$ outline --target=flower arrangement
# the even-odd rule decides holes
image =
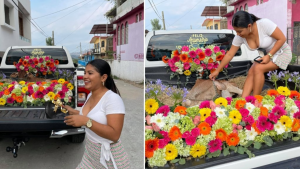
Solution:
[[[37,83],[21,81],[20,82],[14,81],[10,83],[0,83],[0,106],[20,106],[24,107],[31,106],[43,106],[45,102],[59,99],[63,99],[66,104],[72,106],[73,102],[72,103],[73,95],[74,85],[64,79],[57,80],[53,80],[50,82],[35,82]]]
[[[210,73],[214,72],[219,65],[220,63],[223,59],[225,55],[225,50],[220,50],[220,46],[210,45],[209,45],[205,48],[191,48],[191,49],[187,46],[183,46],[181,50],[182,51],[178,50],[172,51],[171,57],[165,56],[162,57],[163,62],[167,64],[172,72],[170,78],[184,74],[186,77],[186,81],[189,81],[190,76],[194,71],[196,74],[197,78],[207,78]],[[224,73],[227,74],[227,69],[228,65],[227,64],[223,70]]]
[[[276,90],[277,88],[277,82],[281,80],[282,81],[285,83],[285,86],[288,86],[288,82],[293,82],[295,86],[294,89],[295,91],[298,85],[299,86],[300,84],[300,76],[299,72],[291,72],[291,74],[288,70],[286,71],[280,71],[277,75],[277,70],[273,71],[270,71],[267,75],[269,80],[274,83],[275,87]],[[299,87],[299,92],[300,92],[300,88]]]
[[[159,166],[164,166],[168,163],[172,165],[173,163],[185,164],[187,159],[196,158],[208,158],[217,157],[222,154],[225,156],[229,155],[231,151],[241,154],[246,154],[251,158],[255,156],[250,150],[253,148],[258,149],[265,145],[272,146],[274,141],[281,141],[285,139],[291,139],[298,142],[300,135],[300,97],[293,97],[300,95],[298,91],[292,92],[286,87],[281,86],[276,89],[270,89],[267,95],[263,96],[259,95],[242,98],[218,98],[214,101],[204,101],[199,105],[191,107],[184,107],[178,104],[174,109],[168,105],[164,105],[154,97],[146,94],[146,110],[145,114],[146,118],[145,131],[145,155],[147,163],[150,167]]]
[[[44,52],[40,49],[34,49],[32,52],[32,56],[25,56],[24,58],[20,58],[18,62],[19,63],[14,62],[14,66],[16,67],[18,72],[23,71],[27,71],[35,75],[40,76],[45,76],[45,75],[54,73],[56,69],[56,67],[59,63],[59,61],[57,60],[52,59],[51,56],[43,56]]]

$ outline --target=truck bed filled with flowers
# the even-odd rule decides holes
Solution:
[[[260,151],[261,147],[271,147],[277,142],[285,140],[291,140],[298,141],[300,137],[300,110],[300,93],[293,88],[291,90],[287,87],[281,86],[269,90],[265,96],[257,95],[244,98],[224,98],[220,97],[215,100],[207,100],[198,105],[191,107],[185,107],[180,104],[184,101],[187,91],[185,88],[180,91],[174,87],[170,87],[163,85],[159,79],[155,84],[147,84],[146,88],[145,117],[146,115],[145,132],[145,155],[147,167],[163,167],[175,165],[176,163],[183,164],[192,159],[213,159],[220,156],[224,157],[234,154],[246,154],[251,158],[255,157],[255,152]],[[174,104],[166,104],[164,99],[168,99],[172,100]]]

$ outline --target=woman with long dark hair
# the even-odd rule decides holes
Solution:
[[[100,59],[96,59],[89,62],[86,67],[83,78],[86,89],[90,90],[90,92],[85,103],[80,111],[74,109],[69,106],[63,106],[68,110],[70,115],[65,117],[65,124],[76,127],[86,126],[86,134],[87,136],[84,155],[81,162],[77,168],[91,168],[122,169],[130,167],[127,155],[119,139],[120,137],[123,126],[125,111],[124,104],[119,94],[119,92],[111,76],[111,69],[109,65],[106,61]]]
[[[277,26],[277,25],[270,20],[265,18],[261,19],[250,13],[243,11],[239,11],[234,14],[232,21],[232,25],[237,34],[233,40],[232,45],[230,49],[226,54],[224,58],[218,68],[212,73],[208,76],[211,80],[215,80],[221,70],[230,62],[241,45],[245,44],[249,50],[256,50],[259,48],[265,49],[268,54],[259,59],[260,63],[254,63],[248,72],[247,78],[244,85],[243,89],[242,98],[250,95],[253,90],[253,95],[260,95],[264,84],[264,73],[275,70],[279,68],[286,70],[287,66],[291,62],[292,56],[291,50],[289,46],[286,42],[286,38],[282,32]]]

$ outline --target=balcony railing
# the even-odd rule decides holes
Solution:
[[[228,6],[237,1],[239,0],[228,0],[227,2],[227,6]]]
[[[26,42],[30,43],[31,42],[30,39],[28,39],[20,35],[20,39]]]

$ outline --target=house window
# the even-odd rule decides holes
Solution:
[[[140,15],[136,14],[136,24],[139,20],[139,16]]]
[[[261,0],[257,0],[256,3],[256,5],[259,5],[259,1]]]
[[[23,20],[22,15],[19,11],[19,34],[22,36],[24,36],[23,25]]]
[[[210,29],[213,29],[213,26],[210,26]]]
[[[10,25],[10,21],[9,12],[9,7],[5,5],[4,4],[5,18],[5,23],[9,25]]]
[[[206,28],[209,29],[209,27]]]
[[[214,28],[215,26],[215,30],[218,30],[218,24],[215,24]]]
[[[125,44],[125,34],[124,25],[122,23],[121,30],[122,30],[121,35],[122,33],[121,37],[122,41],[121,39],[122,42],[122,45]]]
[[[126,37],[125,40],[125,44],[128,44],[128,22],[126,22],[125,25],[125,33]]]
[[[142,19],[142,13],[140,11],[139,16],[139,21],[143,20]]]
[[[244,8],[247,13],[248,11],[248,6],[249,5],[245,4]]]
[[[117,36],[118,40],[117,46],[118,45],[120,45],[120,25],[118,28],[118,38]]]
[[[101,47],[105,47],[105,41],[102,41],[101,43]]]
[[[236,12],[238,12],[238,8],[236,8]]]
[[[263,0],[261,0],[260,3],[261,4],[263,4]]]
[[[240,10],[241,11],[243,11],[243,7],[241,5]]]

